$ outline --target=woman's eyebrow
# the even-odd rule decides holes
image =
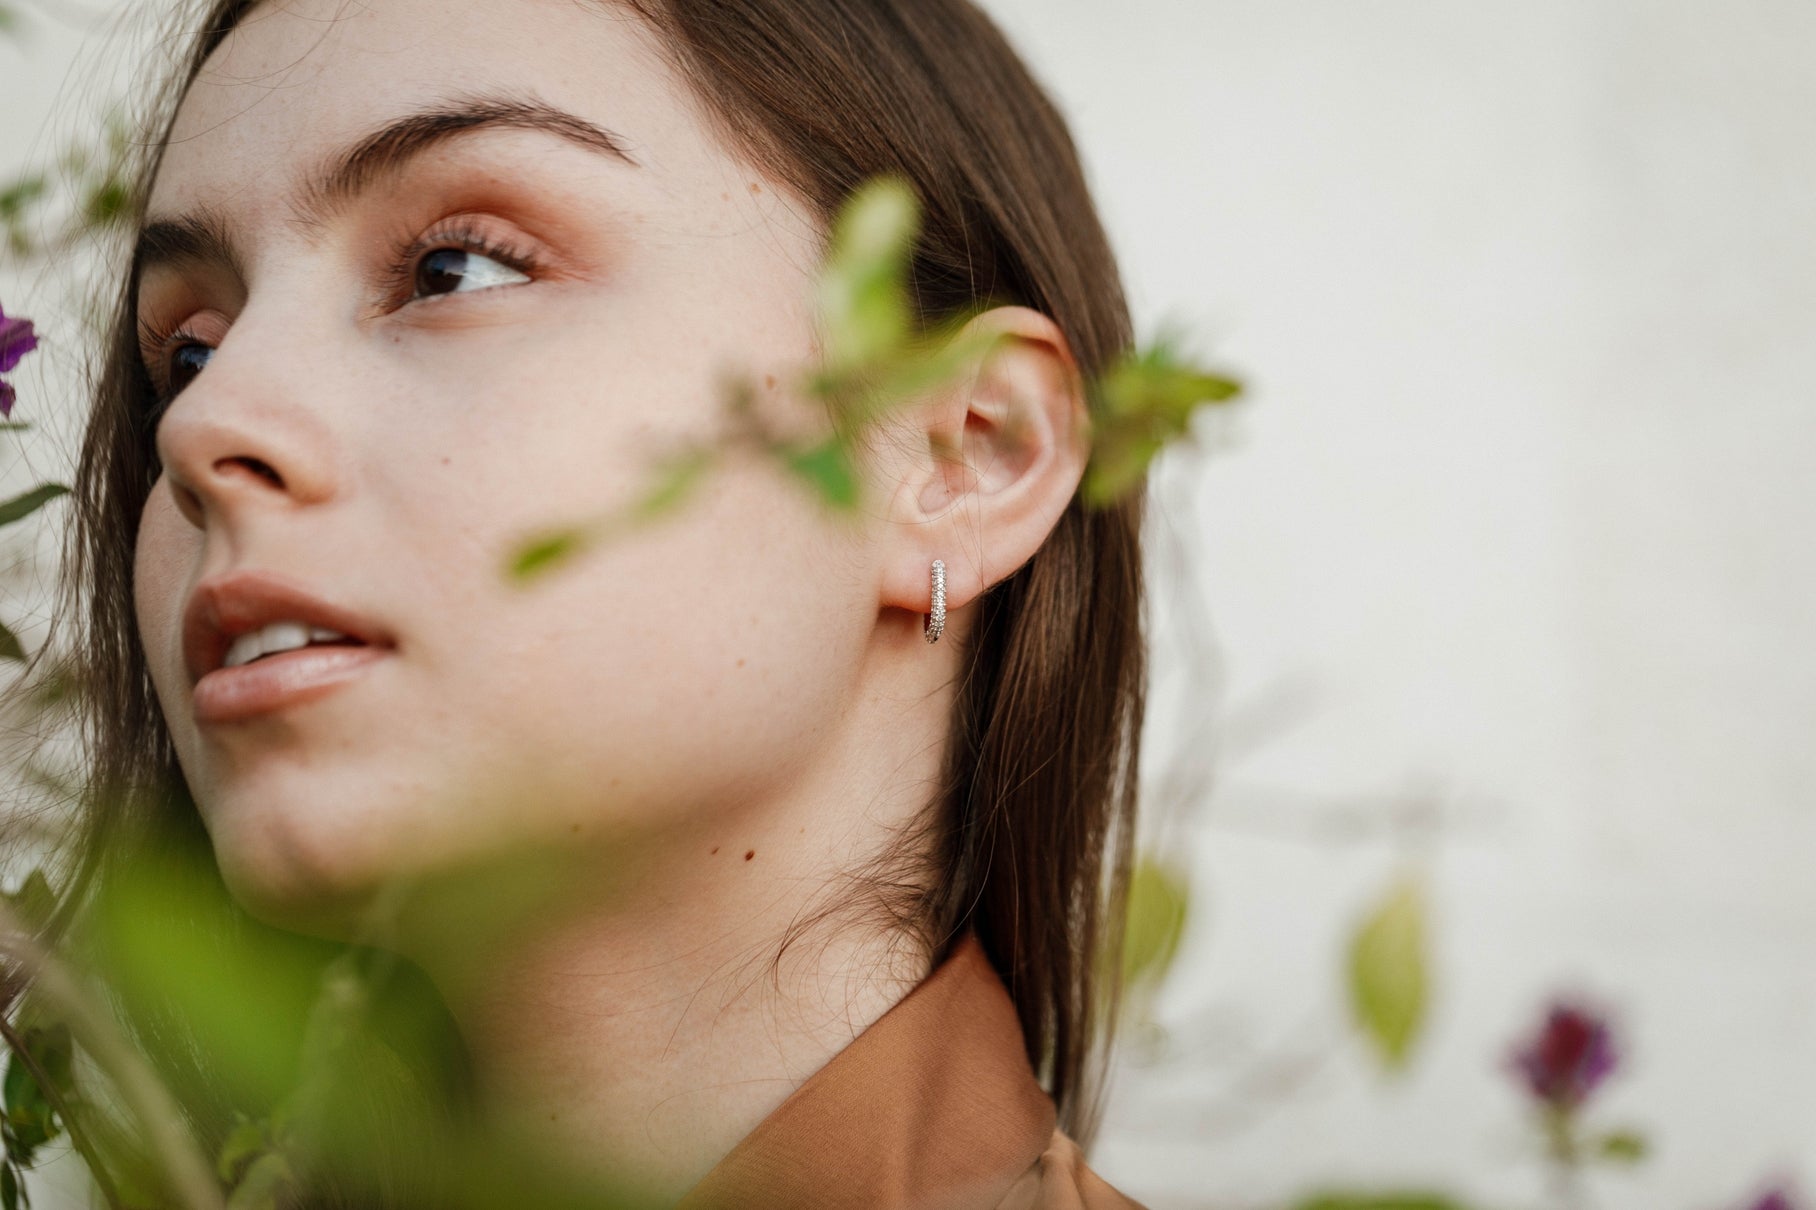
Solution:
[[[379,181],[396,176],[426,151],[470,132],[496,128],[542,131],[638,167],[618,135],[586,119],[533,97],[469,96],[398,117],[333,156],[308,177],[291,204],[294,221],[307,230],[319,230]],[[215,262],[238,268],[229,226],[221,215],[205,208],[193,214],[149,219],[139,233],[131,264],[134,283],[150,268],[177,262]]]

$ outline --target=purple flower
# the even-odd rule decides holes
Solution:
[[[1771,1190],[1749,1205],[1748,1210],[1797,1210],[1799,1203],[1793,1200],[1791,1192],[1782,1186]]]
[[[1534,1096],[1549,1106],[1566,1112],[1577,1108],[1618,1065],[1610,1028],[1600,1015],[1582,1006],[1561,1003],[1553,1005],[1542,1028],[1511,1055],[1513,1068]]]
[[[10,372],[26,354],[38,346],[32,323],[28,320],[7,317],[0,308],[0,373]],[[16,398],[13,387],[0,381],[0,417],[9,417]]]

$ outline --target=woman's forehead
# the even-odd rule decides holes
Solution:
[[[641,163],[679,174],[720,167],[727,158],[684,85],[670,69],[654,32],[624,10],[576,0],[384,0],[352,6],[343,0],[286,0],[255,6],[209,57],[180,105],[152,194],[152,211],[229,206],[249,188],[272,187],[304,165],[326,165],[400,117],[455,109],[461,99],[515,100],[574,117],[575,125],[606,131]]]

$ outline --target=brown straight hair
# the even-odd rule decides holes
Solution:
[[[1094,1134],[1118,995],[1146,684],[1143,485],[1107,507],[1089,508],[1076,496],[1033,558],[983,596],[951,725],[943,784],[924,835],[933,842],[931,865],[910,881],[901,921],[932,942],[936,961],[967,928],[976,932],[1019,1011],[1030,1059],[1057,1104],[1061,1128],[1087,1147]],[[658,32],[672,59],[736,150],[807,199],[826,222],[863,181],[892,173],[916,191],[924,214],[910,282],[922,319],[932,323],[985,302],[1017,302],[1052,317],[1090,383],[1131,345],[1131,326],[1118,272],[1064,120],[998,30],[969,0],[597,0],[633,11]],[[108,877],[108,851],[128,829],[154,819],[196,838],[201,833],[148,672],[133,613],[133,557],[139,517],[158,472],[152,435],[142,421],[151,390],[136,347],[136,301],[125,275],[104,346],[75,481],[59,614],[82,624],[70,658],[83,691],[84,808],[65,894],[48,933],[61,935],[94,883]],[[129,183],[129,222],[139,224],[178,105],[206,59],[255,2],[212,0],[145,126],[151,136]]]

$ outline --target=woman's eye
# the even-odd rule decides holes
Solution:
[[[428,252],[417,263],[414,275],[415,298],[460,292],[469,292],[495,286],[527,282],[531,278],[516,269],[488,256],[456,247],[443,247]]]
[[[214,351],[211,347],[200,343],[188,342],[175,347],[168,359],[166,374],[168,395],[173,396],[182,391],[204,368]]]

